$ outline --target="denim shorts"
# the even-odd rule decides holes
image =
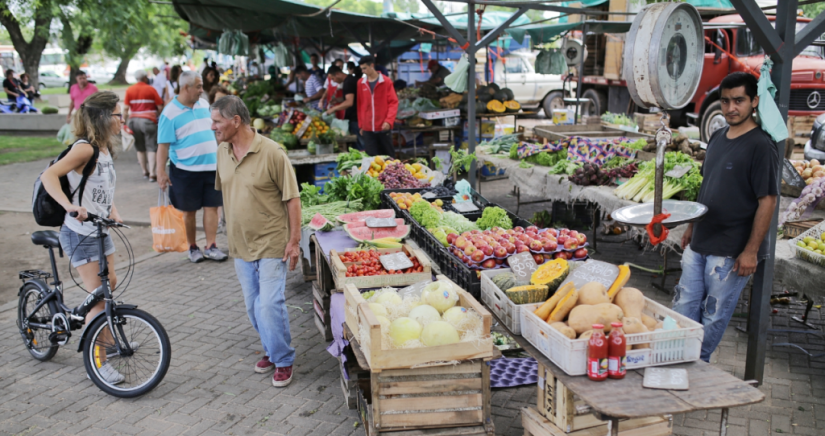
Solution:
[[[71,230],[64,225],[60,228],[59,239],[62,249],[67,255],[73,267],[77,268],[88,263],[99,261],[99,239],[94,236],[86,236],[75,232]],[[113,254],[116,250],[111,238],[109,235],[104,235],[104,243],[105,257]]]

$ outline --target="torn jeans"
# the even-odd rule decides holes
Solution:
[[[687,247],[683,254],[681,262],[682,276],[676,286],[672,310],[704,325],[704,336],[701,353],[701,359],[708,362],[712,353],[718,345],[733,314],[741,292],[751,276],[740,277],[733,269],[736,258],[699,254]]]

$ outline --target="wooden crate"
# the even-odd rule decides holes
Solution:
[[[391,433],[392,436],[411,435],[490,435],[494,435],[494,426],[491,416],[491,400],[489,367],[483,359],[475,359],[455,365],[409,369],[396,369],[371,372],[369,389],[358,388],[358,408],[367,435],[372,436]]]
[[[620,80],[622,73],[623,51],[624,43],[620,40],[613,40],[609,37],[605,48],[605,57],[604,78],[612,80]]]
[[[363,390],[370,388],[370,372],[360,367],[352,350],[352,344],[344,347],[343,356],[339,358],[339,367],[341,370],[341,385],[344,396],[344,403],[352,410],[357,408],[358,395],[357,392],[359,388]],[[342,357],[347,357],[342,363]],[[347,376],[344,375],[345,370]]]
[[[315,257],[315,261],[318,286],[322,293],[329,294],[335,289],[335,285],[332,274],[330,264],[321,247],[318,245],[317,240],[313,234],[310,239],[310,247],[314,247]]]
[[[783,237],[786,239],[791,239],[796,237],[823,221],[822,219],[811,219],[813,220],[798,221],[788,222],[784,223],[783,228]]]
[[[356,339],[361,339],[360,329],[369,329],[369,343],[361,343],[361,348],[371,369],[377,371],[388,369],[407,368],[424,365],[444,365],[452,362],[472,359],[491,358],[494,354],[494,348],[490,334],[492,317],[485,307],[468,293],[444,276],[439,275],[436,279],[447,281],[453,284],[459,295],[459,306],[474,309],[482,318],[484,336],[481,341],[463,342],[448,345],[406,349],[397,349],[385,350],[380,347],[381,341],[381,326],[358,289],[351,285],[347,286],[344,291],[346,301],[345,314],[346,324]]]
[[[640,131],[647,132],[654,132],[658,131],[661,127],[661,113],[652,113],[648,114],[638,113],[634,113],[634,120],[638,126]],[[669,119],[665,121],[665,125],[669,125]]]
[[[602,427],[597,427],[570,432],[565,432],[541,415],[533,407],[522,408],[522,423],[525,436],[603,436],[610,433],[606,424]],[[672,434],[672,419],[668,417],[650,417],[619,421],[619,436],[663,436]]]
[[[811,134],[814,122],[817,117],[815,114],[810,116],[789,116],[788,119],[787,126],[791,137],[800,137],[809,138]]]
[[[331,330],[330,303],[330,295],[320,290],[317,280],[312,283],[313,305],[313,309],[315,313],[315,321],[319,331],[326,341],[331,341],[333,338]]]
[[[340,292],[343,292],[345,286],[351,284],[358,288],[368,288],[393,287],[407,286],[412,284],[431,279],[432,275],[432,271],[430,262],[426,255],[421,251],[413,248],[408,245],[403,245],[400,250],[395,248],[377,249],[381,254],[394,253],[400,251],[417,258],[420,264],[423,268],[423,272],[375,276],[353,277],[346,277],[346,270],[349,263],[342,262],[337,251],[332,249],[330,252],[330,260],[332,276],[335,283],[335,289]],[[350,249],[346,251],[360,251],[356,249]]]

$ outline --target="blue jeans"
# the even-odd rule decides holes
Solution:
[[[359,123],[356,121],[349,121],[349,130],[351,135],[356,135],[356,139],[355,148],[361,151],[365,150],[364,149],[364,145],[361,138]]]
[[[736,258],[698,254],[688,247],[684,252],[681,262],[682,276],[676,286],[672,310],[704,325],[704,335],[701,353],[701,359],[708,362],[712,353],[718,345],[733,314],[741,292],[751,276],[740,276],[733,269]]]
[[[291,347],[291,338],[288,314],[285,299],[286,264],[280,259],[267,258],[249,262],[236,258],[235,263],[236,273],[241,284],[248,316],[252,325],[259,334],[264,350],[270,361],[278,367],[285,367],[292,366],[295,358],[295,349]]]

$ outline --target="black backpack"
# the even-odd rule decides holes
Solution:
[[[57,227],[62,225],[65,219],[66,211],[60,204],[51,197],[41,183],[42,172],[37,178],[34,185],[34,192],[32,204],[32,210],[37,224],[42,226]],[[76,192],[79,192],[78,201],[81,206],[84,189],[88,178],[95,169],[99,155],[99,151],[98,147],[93,147],[94,152],[93,157],[89,161],[84,168],[81,181],[77,189],[73,193],[70,189],[69,181],[67,175],[59,178],[62,190],[67,197],[71,200]],[[83,142],[88,143],[88,141],[80,139],[62,151],[56,159],[49,163],[47,168],[51,166],[68,154],[72,147],[79,142]]]

